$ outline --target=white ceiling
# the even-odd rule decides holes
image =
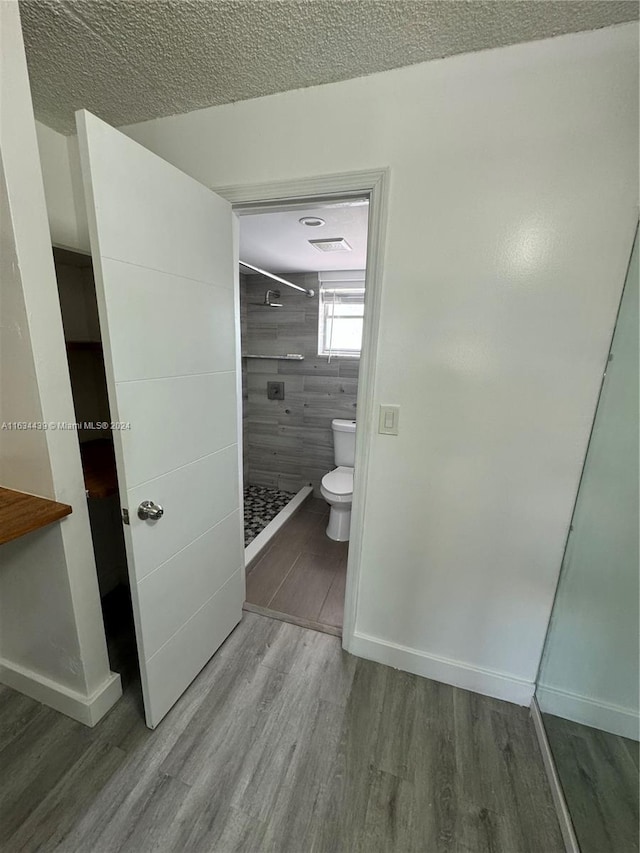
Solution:
[[[36,117],[64,134],[75,132],[73,113],[84,107],[115,126],[298,88],[342,80],[446,56],[615,24],[639,18],[636,0],[332,0],[21,0],[20,4]]]
[[[276,273],[310,272],[336,270],[357,270],[366,268],[368,201],[344,202],[275,212],[241,215],[240,220],[240,259],[268,271]],[[325,239],[343,237],[352,247],[352,251],[329,253],[321,252],[308,243],[310,239]],[[325,225],[317,227],[305,226],[298,221],[303,217],[318,217],[325,220]],[[242,273],[250,272],[241,268]]]

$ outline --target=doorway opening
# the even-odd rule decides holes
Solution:
[[[102,344],[91,256],[55,247],[53,253],[80,452],[85,483],[85,490],[111,670],[121,675],[123,686],[138,677],[137,652],[121,512]]]
[[[242,468],[247,586],[245,609],[332,634],[342,635],[354,478],[358,388],[367,285],[368,194],[362,193],[353,196],[302,200],[298,198],[268,204],[244,205],[239,213],[241,371],[242,375]]]

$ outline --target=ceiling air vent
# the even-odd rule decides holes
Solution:
[[[307,241],[313,246],[320,251],[325,252],[347,252],[352,250],[351,246],[344,238],[338,237],[337,238],[319,239],[314,239]]]

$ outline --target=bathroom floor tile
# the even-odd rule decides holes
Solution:
[[[326,534],[326,529],[328,521],[328,517],[322,519],[321,523],[313,530],[305,542],[304,549],[307,551],[320,556],[325,556],[334,558],[345,559],[348,552],[348,542],[337,542],[329,538]]]
[[[299,551],[306,550],[306,543],[316,534],[324,530],[323,523],[323,517],[318,514],[301,509],[281,528],[272,541],[272,548],[296,549]]]
[[[305,511],[319,514],[323,516],[328,516],[329,512],[329,505],[321,498],[312,497],[305,502],[304,507]]]
[[[323,558],[311,553],[304,552],[299,556],[274,597],[268,606],[278,612],[289,613],[298,617],[315,621],[319,621],[319,616],[336,574],[337,564],[333,558]]]
[[[318,617],[318,622],[340,628],[342,628],[343,621],[346,575],[346,560],[344,566],[337,568],[332,582]]]
[[[265,555],[256,562],[247,576],[246,600],[250,603],[260,606],[267,607],[275,595],[299,556],[299,551],[293,549],[279,548],[267,550]]]
[[[273,612],[274,618],[300,620],[304,623],[312,623],[313,628],[334,633],[342,627],[348,547],[348,543],[335,543],[326,536],[328,506],[312,498],[287,522],[248,569],[246,603]]]

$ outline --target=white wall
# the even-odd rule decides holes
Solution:
[[[59,247],[76,249],[83,252],[90,253],[88,229],[79,166],[79,157],[76,138],[67,137],[53,130],[40,122],[36,122],[36,130],[40,155],[46,201],[52,242]]]
[[[5,431],[0,431],[0,484],[71,504],[73,513],[61,522],[0,547],[0,681],[89,723],[93,723],[120,694],[119,676],[110,673],[102,620],[77,438],[71,431]],[[17,3],[0,3],[1,60],[0,137],[0,236],[2,248],[0,270],[0,360],[1,367],[0,410],[1,421],[74,422],[74,416],[38,152]]]
[[[356,634],[345,641],[355,652],[474,689],[527,703],[532,693],[606,353],[629,254],[637,203],[637,28],[635,24],[425,63],[359,79],[194,112],[125,128],[131,136],[212,188],[385,167],[391,170],[375,399],[402,406],[399,437],[372,435]]]
[[[542,711],[639,740],[639,563],[638,522],[640,510],[638,488],[638,248],[637,239],[612,346],[613,360],[608,365],[575,512],[536,693]]]

